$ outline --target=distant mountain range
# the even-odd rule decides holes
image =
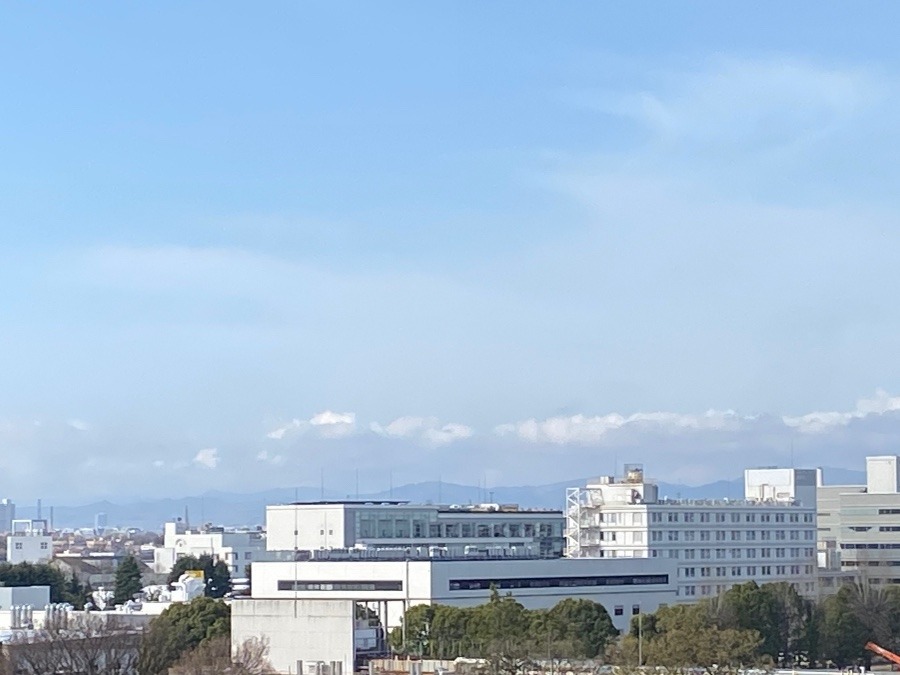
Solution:
[[[255,526],[264,522],[265,505],[298,501],[318,500],[323,496],[318,488],[277,488],[249,494],[211,491],[200,496],[147,500],[121,504],[104,501],[78,506],[56,506],[53,512],[54,526],[58,528],[91,527],[97,513],[105,513],[110,526],[160,530],[164,522],[188,515],[190,522],[196,524],[207,522],[219,524]],[[373,494],[360,494],[357,498],[368,500],[404,500],[416,503],[466,504],[475,503],[515,503],[527,508],[564,508],[566,488],[585,484],[588,478],[580,478],[564,482],[545,485],[484,488],[435,481],[401,485],[390,491]],[[743,477],[732,480],[722,480],[698,486],[691,486],[659,482],[660,497],[692,499],[728,498],[734,499],[743,497]],[[823,468],[825,484],[865,484],[865,472],[834,468]],[[17,517],[26,518],[36,517],[36,507],[17,506]],[[325,490],[325,499],[356,499],[357,496]],[[49,510],[45,507],[42,516],[49,517]]]

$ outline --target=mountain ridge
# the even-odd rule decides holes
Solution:
[[[136,527],[149,530],[161,530],[163,522],[187,515],[194,524],[209,522],[218,524],[256,526],[264,522],[265,506],[269,504],[320,500],[323,496],[322,488],[302,487],[298,488],[274,488],[251,493],[241,493],[213,490],[200,495],[177,498],[144,499],[122,504],[106,500],[75,506],[54,506],[54,528],[92,527],[96,513],[106,513],[108,524],[117,527]],[[565,488],[586,485],[590,478],[579,478],[573,480],[540,485],[481,487],[438,481],[405,484],[386,491],[356,495],[334,490],[324,490],[326,500],[356,499],[367,500],[399,500],[417,503],[467,504],[474,503],[515,503],[524,508],[563,509],[565,504]],[[743,494],[743,477],[729,480],[719,480],[696,486],[658,482],[660,497],[687,499],[741,498]],[[827,467],[822,469],[826,484],[865,484],[865,472]],[[36,517],[36,507],[17,505],[17,517],[26,518]],[[45,518],[49,512],[45,506],[42,514]]]

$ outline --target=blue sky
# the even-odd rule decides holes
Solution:
[[[897,132],[900,67],[893,34],[900,10],[894,3],[779,3],[267,3],[261,6],[217,2],[96,5],[15,5],[4,8],[0,29],[0,462],[10,496],[68,499],[317,484],[323,468],[334,485],[350,484],[358,467],[367,486],[432,479],[499,484],[549,482],[606,472],[614,459],[644,461],[651,473],[691,484],[734,474],[751,456],[764,463],[785,463],[793,442],[798,462],[858,468],[864,454],[900,448],[900,344]]]

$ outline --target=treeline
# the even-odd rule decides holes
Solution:
[[[3,561],[0,565],[0,586],[12,587],[33,586],[49,586],[50,603],[67,603],[78,609],[83,609],[86,600],[93,591],[89,584],[82,584],[74,574],[68,577],[55,567],[48,564],[37,564],[25,563],[11,564]]]
[[[600,604],[585,599],[565,599],[549,610],[528,610],[510,596],[502,596],[492,589],[490,600],[485,604],[467,608],[442,605],[418,605],[409,609],[403,619],[403,626],[390,632],[390,643],[395,653],[447,660],[458,657],[493,658],[512,662],[550,658],[595,658],[604,654],[609,644],[618,634],[606,609]]]
[[[843,667],[870,664],[871,654],[864,649],[870,639],[891,650],[900,649],[900,588],[860,584],[846,585],[835,594],[816,603],[802,597],[787,583],[758,585],[751,582],[733,588],[721,595],[695,604],[669,606],[632,620],[630,632],[608,656],[622,665],[636,665],[640,657],[644,665],[676,667],[723,665],[777,665],[786,667],[825,666]]]

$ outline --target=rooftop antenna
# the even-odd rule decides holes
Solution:
[[[355,496],[358,501],[359,499],[359,471],[358,467],[355,471]]]
[[[185,529],[189,529],[190,528],[189,517],[189,513],[188,506],[189,505],[185,504],[184,511],[184,517]]]
[[[42,500],[39,498],[37,501],[37,520],[41,520],[42,518]]]

